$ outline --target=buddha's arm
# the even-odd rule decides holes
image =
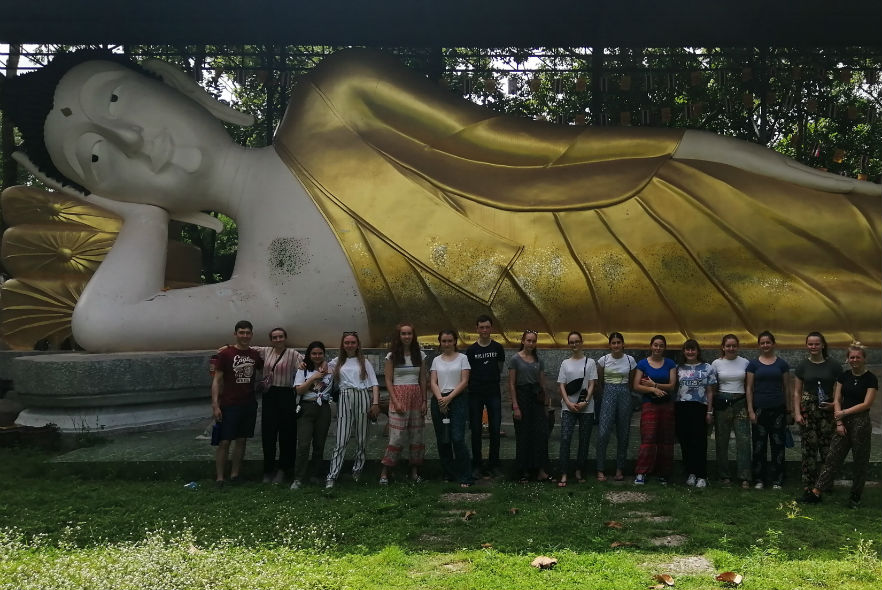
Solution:
[[[234,312],[237,301],[254,300],[253,294],[238,297],[234,282],[163,291],[169,215],[163,209],[149,205],[118,203],[113,204],[115,212],[123,217],[124,223],[112,248],[87,285],[75,307],[72,320],[73,335],[78,344],[91,352],[104,352],[120,350],[157,350],[197,348],[213,336],[216,341],[229,331],[230,315],[219,313],[218,301],[225,300],[224,309]]]
[[[717,162],[802,186],[833,193],[854,193],[878,196],[882,195],[882,187],[877,184],[844,177],[811,168],[768,148],[742,140],[722,136],[704,131],[686,130],[682,139],[672,155],[674,159]]]

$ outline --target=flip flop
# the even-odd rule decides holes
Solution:
[[[557,487],[561,488],[565,488],[566,487],[568,482],[566,481],[560,481],[557,483]]]
[[[597,476],[597,481],[600,482],[606,482],[607,480],[607,478],[604,473],[598,473]]]

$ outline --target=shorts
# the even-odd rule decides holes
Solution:
[[[220,436],[220,440],[232,440],[253,437],[255,428],[257,412],[257,402],[250,402],[245,404],[225,406],[221,406],[222,418],[220,425],[221,429]]]

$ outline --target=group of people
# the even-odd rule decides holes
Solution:
[[[476,320],[477,341],[460,353],[455,330],[444,330],[438,335],[439,352],[429,361],[417,342],[415,327],[407,322],[397,325],[383,367],[388,396],[389,438],[378,483],[387,486],[406,446],[410,480],[418,483],[425,453],[424,428],[427,412],[431,414],[444,479],[468,488],[478,478],[499,476],[502,402],[501,373],[505,365],[515,431],[517,477],[522,481],[553,481],[565,488],[571,477],[582,483],[589,473],[588,454],[591,432],[597,423],[596,479],[606,481],[607,447],[614,431],[617,439],[614,480],[624,480],[634,393],[641,396],[640,443],[633,484],[643,486],[652,475],[665,485],[672,474],[674,441],[680,443],[686,485],[701,488],[708,486],[707,444],[710,427],[715,429],[718,477],[725,486],[739,480],[742,488],[782,488],[785,456],[791,416],[801,431],[803,502],[818,502],[851,449],[855,463],[850,505],[859,506],[869,460],[871,427],[869,413],[879,382],[866,367],[865,351],[858,343],[848,348],[848,369],[829,358],[824,335],[814,331],[805,338],[808,355],[792,372],[789,364],[775,353],[775,336],[766,330],[758,338],[759,355],[751,361],[739,355],[740,340],[733,333],[723,336],[718,357],[708,363],[697,340],[686,340],[676,362],[668,356],[665,336],[652,337],[649,356],[638,361],[625,352],[625,338],[616,331],[609,336],[609,352],[595,360],[583,354],[581,333],[574,331],[567,336],[571,354],[560,365],[556,387],[546,387],[546,367],[536,348],[538,333],[524,330],[519,350],[506,361],[504,348],[491,338],[493,319],[485,314]],[[253,327],[244,320],[235,326],[236,344],[219,351],[212,387],[213,412],[218,423],[217,482],[223,482],[232,440],[231,481],[238,479],[247,438],[253,436],[257,405],[254,387],[259,370],[264,376],[262,427],[265,482],[281,483],[292,472],[292,489],[301,488],[310,473],[332,489],[341,473],[346,446],[354,435],[356,446],[352,475],[358,481],[364,468],[367,422],[380,412],[379,382],[373,367],[365,358],[357,332],[343,332],[339,356],[327,362],[323,343],[311,342],[304,355],[287,346],[287,333],[281,327],[270,331],[271,347],[250,347]],[[559,479],[550,474],[549,436],[556,417],[552,397],[560,399]],[[321,472],[324,444],[331,422],[331,400],[337,403],[336,437],[327,474]],[[729,448],[731,432],[735,431],[735,472],[730,469]],[[485,462],[482,447],[485,416],[490,448]],[[571,458],[572,437],[579,430],[575,462]],[[471,430],[471,447],[465,443],[468,424]]]

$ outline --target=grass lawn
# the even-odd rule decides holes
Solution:
[[[330,495],[315,486],[296,491],[252,483],[217,491],[206,478],[193,490],[184,487],[194,466],[169,464],[156,469],[130,464],[55,464],[44,454],[4,449],[0,451],[0,588],[354,588],[529,588],[646,588],[657,583],[653,575],[671,573],[678,588],[724,588],[713,576],[728,569],[744,575],[743,588],[876,588],[882,578],[882,488],[867,488],[861,510],[847,509],[848,490],[839,489],[818,506],[800,506],[791,501],[799,494],[795,485],[780,491],[713,487],[703,490],[651,483],[640,489],[628,484],[572,483],[562,490],[547,484],[485,483],[461,495],[459,488],[437,482],[379,487],[373,474],[359,485],[344,477]],[[560,560],[554,570],[540,571],[529,564],[539,554]],[[211,473],[211,464],[195,466],[200,474]]]

